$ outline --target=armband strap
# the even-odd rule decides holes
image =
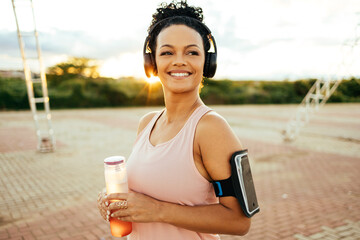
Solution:
[[[233,182],[231,176],[228,179],[216,181],[212,181],[211,183],[212,183],[217,197],[233,196],[235,197],[234,187],[233,186]]]

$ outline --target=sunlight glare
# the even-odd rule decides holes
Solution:
[[[158,82],[159,82],[159,78],[155,76],[152,75],[150,78],[146,78],[145,81],[150,84],[152,84]]]

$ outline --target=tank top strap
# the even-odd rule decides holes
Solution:
[[[192,117],[191,121],[196,123],[197,125],[198,121],[208,112],[213,110],[212,109],[205,105],[201,105],[201,107],[200,105],[196,111],[192,116]]]
[[[166,109],[163,109],[156,113],[145,127],[138,135],[135,141],[135,143],[139,141],[138,140],[142,138],[146,139],[146,136],[150,134],[150,132],[152,129],[155,123],[160,116],[165,110]]]
[[[146,132],[150,132],[153,128],[156,122],[160,116],[161,115],[162,115],[165,110],[165,108],[162,110],[161,110],[155,114],[153,118],[151,120],[147,125],[145,128],[146,130]]]
[[[198,123],[203,116],[210,111],[212,111],[213,110],[205,105],[201,105],[195,110],[188,121],[188,123],[185,130],[187,132],[186,135],[191,136],[191,139],[193,139],[196,128]]]

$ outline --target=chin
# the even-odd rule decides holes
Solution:
[[[172,87],[167,89],[167,90],[176,94],[188,93],[193,92],[198,92],[199,86],[195,86],[197,87]]]

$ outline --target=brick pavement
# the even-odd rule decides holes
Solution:
[[[128,156],[135,136],[137,119],[146,112],[157,108],[131,108],[125,109],[73,110],[53,111],[54,127],[58,141],[63,143],[54,153],[44,154],[39,153],[27,147],[36,140],[30,130],[33,126],[29,112],[4,112],[0,113],[0,183],[0,239],[116,239],[109,234],[108,224],[101,219],[97,211],[96,204],[97,193],[104,185],[102,159],[107,156],[120,153]],[[307,135],[320,121],[322,125],[331,127],[334,132],[341,132],[340,124],[332,124],[343,120],[339,117],[327,119],[319,117],[314,125],[309,125],[297,142],[289,144],[282,143],[279,139],[279,128],[281,124],[275,120],[278,116],[285,117],[291,106],[245,106],[241,107],[213,107],[226,118],[227,118],[244,145],[250,152],[252,168],[261,210],[252,220],[252,228],[245,237],[222,235],[223,240],[250,239],[360,239],[360,194],[358,180],[360,176],[359,147],[357,142],[349,142],[336,138],[326,131],[318,130],[325,144],[314,147],[319,141],[318,136]],[[360,105],[346,105],[342,108],[338,105],[331,105],[324,112],[325,117],[341,110],[346,117],[343,122],[351,122],[354,126],[350,137],[360,139],[360,123],[353,120],[360,117],[359,111],[353,110]],[[243,112],[257,114],[256,118],[240,118]],[[25,140],[28,144],[15,144]],[[332,146],[338,146],[335,154]],[[4,141],[4,137],[12,140]],[[7,142],[6,148],[2,145]]]

